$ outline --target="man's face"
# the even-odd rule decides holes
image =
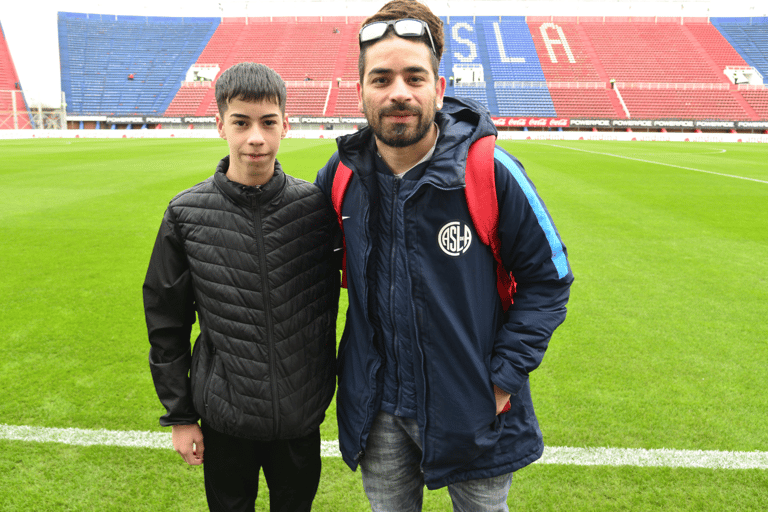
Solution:
[[[219,135],[228,142],[230,153],[230,169],[244,176],[266,176],[268,181],[274,169],[274,164],[281,140],[287,132],[288,124],[281,112],[280,108],[276,103],[269,101],[256,102],[234,99],[229,101],[228,107],[223,116],[217,114],[216,119]]]
[[[362,82],[357,85],[359,105],[379,141],[389,146],[401,148],[410,146],[422,140],[432,127],[436,111],[442,108],[443,97],[445,90],[445,78],[436,81],[431,64],[431,49],[421,41],[394,37],[388,37],[380,40],[367,48],[365,68]]]

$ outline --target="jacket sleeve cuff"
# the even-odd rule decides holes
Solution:
[[[522,373],[507,361],[498,356],[494,356],[491,361],[491,379],[492,383],[513,396],[516,396],[528,380],[528,375]]]
[[[178,424],[186,424],[197,423],[199,416],[193,406],[191,394],[190,380],[188,375],[191,362],[191,354],[186,353],[172,361],[165,363],[154,362],[150,354],[150,367],[158,397],[168,412],[160,418],[160,425],[167,426]]]

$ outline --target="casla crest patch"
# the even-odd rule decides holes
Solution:
[[[454,257],[460,256],[468,250],[472,242],[472,231],[469,225],[459,221],[451,221],[444,225],[440,230],[438,234],[438,244],[442,251],[448,255]]]

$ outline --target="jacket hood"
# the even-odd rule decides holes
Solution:
[[[487,108],[475,100],[464,98],[445,97],[443,107],[436,115],[436,121],[440,129],[440,137],[434,154],[432,158],[433,165],[441,169],[453,169],[456,174],[456,185],[464,186],[464,173],[468,151],[471,144],[479,139],[489,135],[497,136],[497,131]]]
[[[443,103],[443,108],[436,113],[435,120],[440,130],[440,134],[430,168],[425,177],[443,186],[464,186],[464,171],[468,150],[471,144],[477,140],[488,135],[497,135],[497,131],[486,107],[474,100],[467,98],[457,98],[446,96]],[[369,125],[355,133],[337,138],[339,157],[348,167],[363,174],[373,169],[372,154],[369,148],[373,141],[373,131]]]
[[[446,151],[466,143],[467,147],[480,138],[490,135],[497,136],[497,130],[486,107],[474,100],[467,98],[444,97],[444,106],[436,115],[436,121],[440,127],[442,139],[441,151]]]

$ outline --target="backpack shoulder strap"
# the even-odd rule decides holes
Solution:
[[[499,216],[498,199],[496,193],[494,157],[496,138],[492,134],[478,140],[470,146],[465,173],[465,194],[470,215],[481,242],[490,247],[496,260],[497,282],[497,288],[505,312],[513,302],[513,296],[516,286],[514,278],[504,267],[501,258],[501,246],[498,234]]]
[[[494,161],[495,137],[491,135],[478,140],[471,145],[468,153],[465,174],[465,192],[467,203],[475,228],[482,243],[491,247],[495,255],[498,251],[494,248],[498,243],[498,237],[497,233],[499,216],[495,182]]]
[[[351,170],[339,160],[332,184],[331,197],[333,207],[336,212],[339,225],[343,236],[343,229],[342,208],[345,195],[353,174]],[[342,278],[342,287],[347,288],[346,255],[346,242],[344,237],[343,240]]]
[[[342,225],[341,219],[341,215],[344,197],[350,181],[351,181],[352,173],[351,169],[339,161],[333,180],[331,195],[332,203],[337,215],[340,225]]]

